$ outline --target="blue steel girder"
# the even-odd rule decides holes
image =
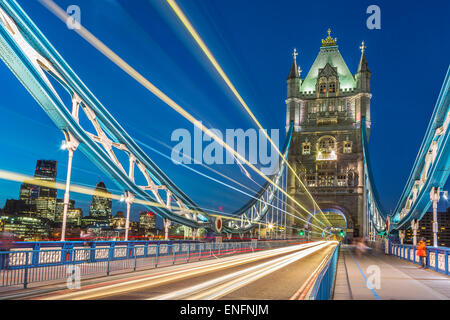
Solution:
[[[401,196],[391,217],[391,230],[410,227],[409,223],[413,220],[420,220],[431,205],[431,200],[430,195],[432,188],[443,188],[448,178],[450,162],[449,134],[450,114],[450,67],[449,67],[423,140],[409,177]],[[374,223],[378,232],[383,231],[384,227],[380,229],[378,227],[384,224],[388,215],[381,206],[376,188],[372,184],[374,180],[372,174],[367,144],[365,119],[363,118],[361,122],[361,127],[363,134],[363,144],[366,188],[366,201],[370,203],[367,214],[372,221],[376,220],[381,223]]]

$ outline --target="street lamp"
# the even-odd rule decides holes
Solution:
[[[432,202],[433,210],[433,222],[432,227],[433,225],[433,246],[436,247],[438,246],[437,235],[438,231],[437,212],[437,208],[438,202],[440,198],[440,193],[443,193],[443,196],[447,201],[448,197],[448,191],[441,191],[439,187],[433,187],[431,190],[430,194],[430,198]]]
[[[64,132],[66,139],[62,142],[61,147],[62,150],[68,150],[68,160],[67,171],[65,191],[63,205],[63,218],[61,230],[61,241],[65,241],[67,215],[70,199],[70,187],[71,175],[73,155],[79,144],[75,137],[70,133]]]

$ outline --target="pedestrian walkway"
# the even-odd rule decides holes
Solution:
[[[427,270],[419,269],[419,266],[414,264],[369,248],[363,253],[358,252],[352,246],[342,245],[338,262],[334,294],[334,300],[413,300],[417,299],[426,300],[450,300],[450,277],[431,270]]]

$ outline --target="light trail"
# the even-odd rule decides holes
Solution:
[[[46,187],[61,190],[65,190],[65,183],[47,181],[38,179],[32,176],[1,170],[0,171],[0,179]],[[96,195],[105,198],[121,201],[123,194],[106,193],[91,187],[82,186],[74,184],[70,184],[70,192],[88,195]],[[230,220],[241,221],[241,219],[228,216],[226,214],[230,215],[233,213],[226,213],[217,210],[198,207],[205,211],[203,212],[196,210],[188,209],[184,210],[191,213],[203,213],[205,212],[214,217],[219,217],[226,220]],[[155,207],[165,208],[165,206],[157,202],[153,202],[137,198],[136,197],[134,203]],[[258,222],[253,223],[267,227],[268,227],[270,223]],[[295,228],[287,227],[291,229],[297,229]]]
[[[175,270],[159,274],[146,276],[146,277],[130,280],[125,279],[123,282],[108,284],[100,287],[84,289],[75,292],[71,291],[65,293],[43,297],[42,300],[61,300],[72,299],[76,300],[97,299],[103,297],[120,294],[140,289],[149,288],[211,272],[220,270],[252,262],[286,253],[305,249],[322,244],[324,241],[319,242],[304,244],[275,249],[263,251],[259,251],[255,253],[245,253],[238,256],[227,257],[222,260],[209,260],[204,262],[200,265],[196,263],[186,267],[181,267]]]
[[[197,300],[207,300],[216,299],[242,287],[249,283],[257,280],[288,265],[317,251],[322,249],[331,243],[323,243],[321,244],[307,248],[299,252],[295,252],[291,254],[248,268],[223,276],[214,279],[203,283],[170,293],[153,297],[147,300],[178,300],[182,299]]]
[[[166,0],[169,5],[204,53],[226,84],[255,123],[259,127],[278,153],[283,161],[287,165],[290,170],[306,191],[306,192],[320,212],[322,211],[315,200],[289,163],[281,152],[278,147],[269,136],[239,93],[211,52],[198,33],[174,0]],[[325,216],[325,218],[330,226],[332,225]]]
[[[233,190],[243,194],[274,208],[288,215],[298,219],[304,222],[320,229],[320,227],[306,220],[301,217],[296,216],[289,212],[281,208],[263,200],[261,200],[256,197],[255,196],[235,187],[217,179],[201,172],[182,163],[180,163],[181,166],[189,170],[194,172],[199,175],[207,178],[217,183],[225,186]],[[157,150],[150,146],[149,146],[142,142],[139,142],[154,152],[167,159],[171,160],[171,158],[163,153]],[[208,169],[215,171],[214,169],[204,166]],[[238,183],[238,182],[230,178],[233,182]],[[287,227],[293,229],[298,229],[300,228]],[[238,218],[234,218],[238,221],[241,220]],[[279,199],[276,195],[275,198]],[[217,172],[221,175],[221,173]]]
[[[271,184],[316,220],[323,225],[324,223],[319,220],[312,214],[301,204],[293,197],[276,184],[258,169],[216,135],[207,128],[199,121],[149,81],[91,33],[84,27],[80,25],[80,27],[73,30],[76,32],[110,60],[134,79],[182,116],[217,142],[229,152],[238,158],[264,179]],[[69,17],[64,10],[63,10],[51,0],[39,0],[43,5],[65,23]],[[320,230],[324,230],[322,227]]]
[[[226,179],[231,181],[236,184],[256,194],[257,192],[249,187],[214,169],[202,163],[200,165],[206,169],[215,173]],[[145,136],[149,138],[166,148],[170,150],[173,149],[163,142],[155,138],[144,133],[135,127],[134,130],[138,131]],[[171,158],[161,152],[141,141],[137,139],[134,139],[145,147],[155,152],[168,159],[172,160]],[[284,210],[277,206],[267,203],[269,205],[280,210],[285,213],[306,223],[310,223],[302,218],[294,215]],[[234,189],[234,187],[228,185],[226,186],[234,190],[244,194],[258,200],[258,199],[253,196],[246,193],[241,190]],[[285,204],[296,212],[296,213],[300,214],[300,212],[293,206],[289,203]],[[183,153],[183,157],[190,161],[194,161],[191,157]],[[196,170],[189,167],[181,163],[181,167],[182,166],[192,171],[197,172]],[[259,183],[252,179],[251,180],[260,188],[264,188]],[[275,199],[281,201],[283,200],[275,193]],[[206,177],[214,181],[216,180],[213,177],[206,175]],[[221,181],[215,181],[218,183],[226,185]],[[299,228],[290,228],[293,229],[301,229]],[[203,175],[203,172],[198,174]],[[311,223],[312,226],[317,226]]]

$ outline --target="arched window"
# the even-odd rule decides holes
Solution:
[[[309,155],[310,153],[310,148],[311,150],[310,143],[303,143],[302,154],[305,155]]]
[[[325,77],[321,77],[319,80],[319,91],[322,95],[322,93],[326,93],[327,89],[327,78]]]
[[[348,186],[356,186],[358,183],[358,175],[353,170],[349,170],[347,174],[347,182]]]
[[[344,144],[343,153],[352,153],[352,142],[350,141],[344,141]]]
[[[336,141],[334,137],[330,136],[322,136],[318,141],[318,146],[317,144],[318,151],[317,155],[316,160],[337,160],[336,147]]]
[[[329,136],[325,136],[321,138],[320,137],[318,144],[319,142],[319,151],[326,152],[330,152],[334,150],[335,148],[335,140],[333,137]]]
[[[329,92],[332,93],[336,92],[336,86],[335,82],[333,82],[329,84]]]
[[[354,173],[353,171],[349,171],[347,175],[347,185],[349,186],[353,186],[354,184]]]

